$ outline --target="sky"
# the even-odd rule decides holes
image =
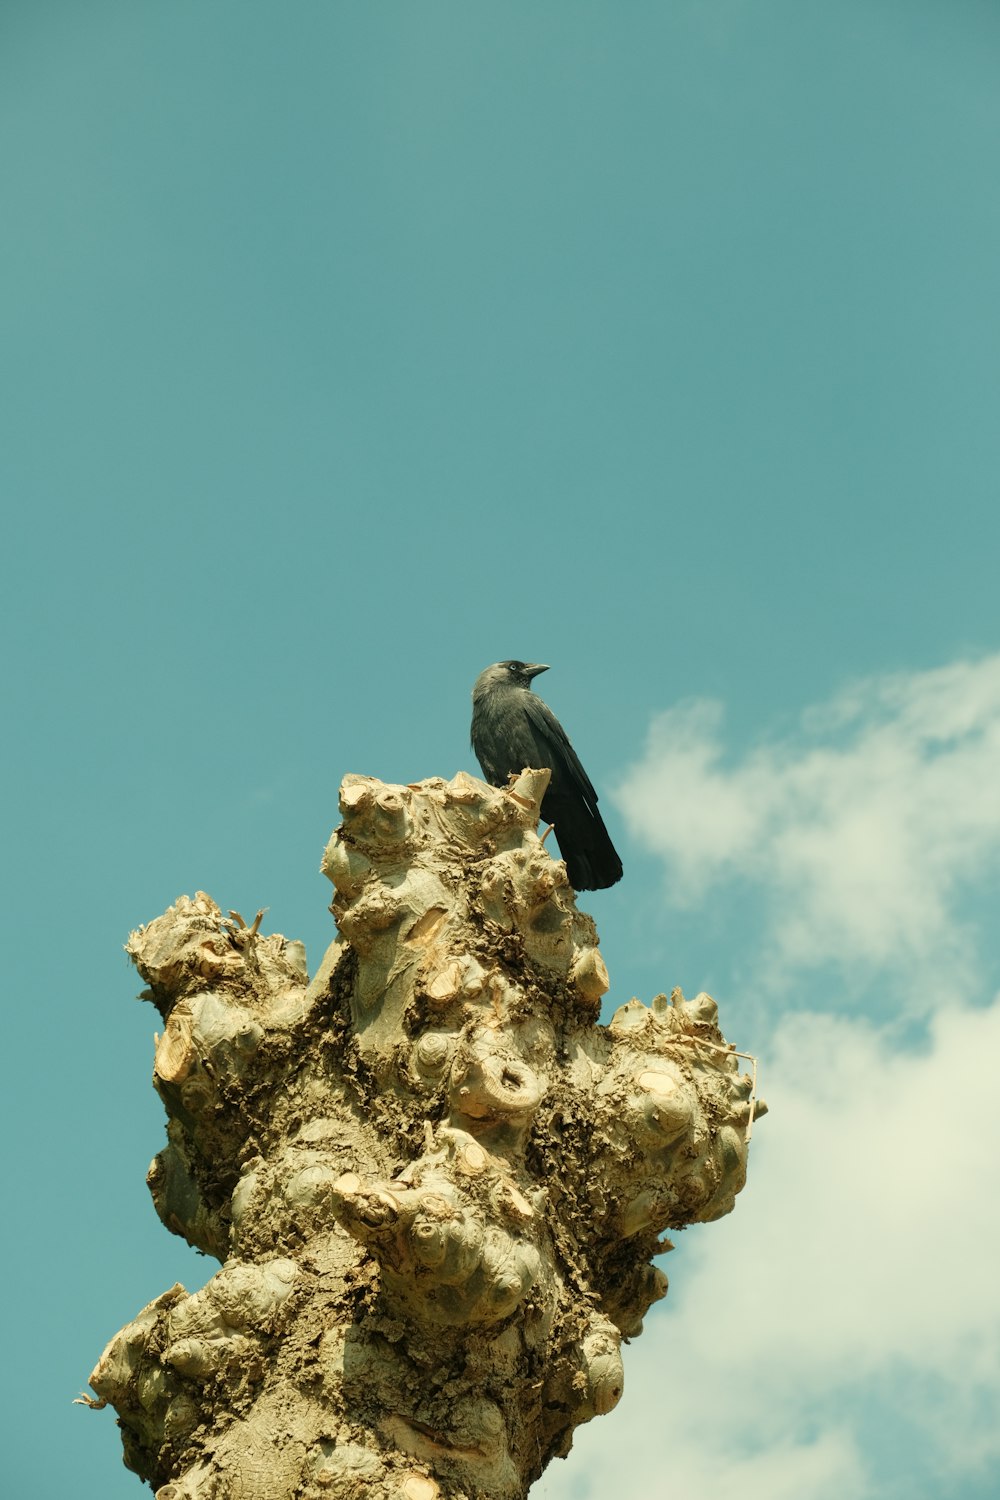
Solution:
[[[108,1338],[175,1280],[194,1291],[215,1268],[160,1226],[143,1181],[165,1126],[149,1081],[156,1021],[121,950],[129,931],[196,888],[306,944],[312,969],[334,933],[319,863],[348,771],[404,782],[476,768],[467,742],[471,682],[486,663],[513,656],[551,663],[540,688],[581,751],[626,866],[620,886],[587,896],[613,982],[607,1008],[677,986],[715,995],[728,1040],[757,1057],[770,1113],[754,1131],[748,1184],[729,1219],[685,1232],[665,1264],[672,1288],[626,1353],[626,1394],[534,1487],[539,1500],[670,1495],[677,1500],[987,1500],[1000,1484],[996,1061],[1000,1047],[1000,618],[997,607],[1000,350],[1000,8],[986,0],[575,0],[350,4],[334,0],[5,0],[0,13],[0,492],[3,496],[3,739],[6,994],[3,1465],[9,1492],[35,1500],[127,1500],[142,1488],[122,1466],[113,1416],[72,1405]]]

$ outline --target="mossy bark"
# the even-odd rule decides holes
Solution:
[[[592,919],[578,911],[561,862],[552,860],[535,833],[548,772],[528,770],[501,791],[463,774],[404,788],[353,775],[341,787],[342,822],[325,852],[339,934],[310,983],[301,945],[247,926],[199,892],[131,935],[127,948],[166,1024],[157,1041],[154,1083],[168,1113],[168,1144],[151,1166],[148,1183],[163,1223],[224,1265],[200,1292],[166,1291],[110,1342],[90,1383],[118,1412],[127,1463],[166,1500],[318,1500],[322,1497],[517,1500],[554,1456],[568,1453],[576,1425],[612,1409],[622,1393],[621,1339],[639,1334],[646,1310],[668,1285],[651,1259],[668,1247],[663,1231],[727,1214],[745,1180],[749,1128],[760,1107],[706,996],[627,1002],[605,1028],[595,1023],[608,981]]]

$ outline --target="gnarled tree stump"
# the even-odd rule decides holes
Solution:
[[[578,911],[561,862],[552,860],[535,833],[548,772],[528,770],[502,791],[463,774],[403,788],[352,775],[341,786],[342,821],[324,855],[340,936],[309,983],[302,946],[225,917],[208,895],[185,898],[129,938],[128,950],[166,1024],[156,1048],[154,1082],[168,1114],[168,1142],[148,1174],[155,1205],[166,1226],[224,1264],[201,1291],[167,1290],[109,1343],[90,1383],[118,1411],[127,1464],[155,1487],[158,1500],[297,1500],[523,1496],[551,1458],[569,1451],[575,1426],[614,1407],[622,1392],[621,1338],[639,1334],[646,1309],[668,1286],[651,1258],[669,1247],[663,1231],[727,1214],[743,1184],[755,1099],[707,996],[625,1003],[605,1028],[594,1023],[608,982],[592,919]]]

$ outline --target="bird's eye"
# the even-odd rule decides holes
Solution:
[[[513,660],[505,664],[511,670],[515,672],[520,672],[524,670],[525,662]]]

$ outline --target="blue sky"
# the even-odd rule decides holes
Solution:
[[[668,1481],[680,1500],[987,1497],[997,1485],[998,1322],[992,1058],[997,1054],[1000,658],[997,594],[1000,343],[1000,10],[982,0],[710,0],[412,4],[7,0],[0,16],[0,488],[3,495],[7,1026],[6,1451],[13,1492],[43,1499],[135,1496],[110,1417],[70,1405],[109,1336],[175,1279],[194,1289],[213,1269],[157,1223],[142,1178],[164,1130],[150,1082],[154,1021],[120,950],[128,931],[196,887],[304,942],[314,966],[332,932],[319,860],[347,771],[404,781],[471,768],[468,689],[482,665],[513,655],[552,663],[542,689],[580,748],[626,862],[622,885],[589,898],[612,979],[611,1003],[681,985],[715,993],[730,1040],[759,1055],[771,1114],[755,1134],[750,1186],[729,1221],[685,1235],[670,1262],[671,1293],[628,1354],[626,1400],[537,1485],[546,1500],[641,1496]]]

